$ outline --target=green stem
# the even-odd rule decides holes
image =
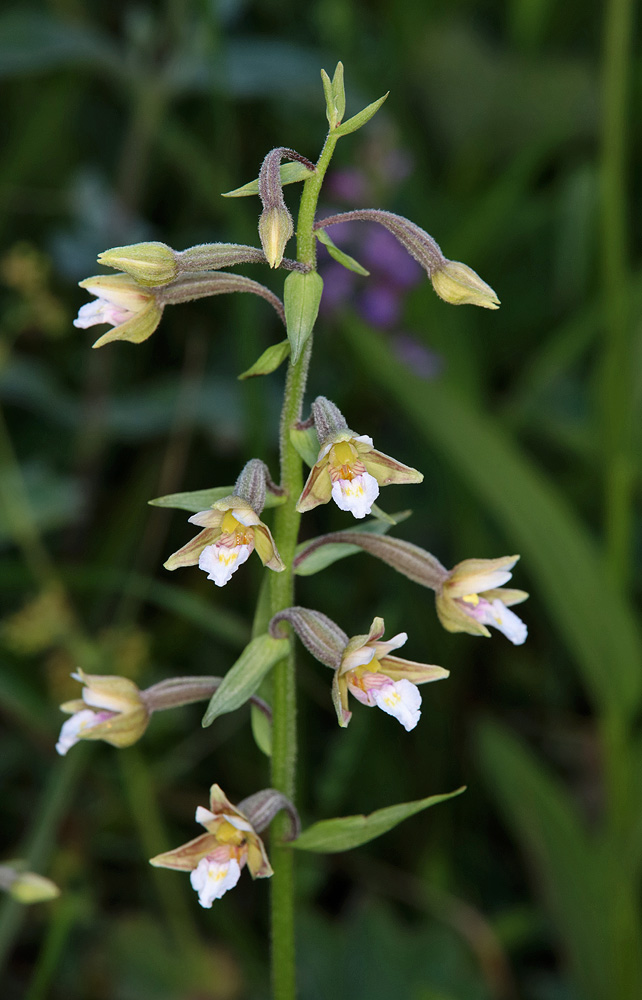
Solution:
[[[296,503],[303,487],[302,461],[290,440],[290,428],[300,419],[312,347],[311,336],[297,364],[288,364],[280,427],[281,484],[287,491],[288,499],[275,513],[274,538],[287,569],[271,577],[271,614],[294,605],[294,574],[293,563],[299,531],[300,515],[296,510]],[[274,872],[271,882],[272,974],[274,1000],[295,1000],[294,883],[293,851],[279,843],[285,833],[286,816],[281,815],[275,818],[271,856]],[[274,667],[273,675],[272,786],[294,801],[296,770],[296,704],[294,647],[291,635],[289,655]],[[313,176],[305,182],[301,198],[297,229],[297,261],[314,266],[316,262],[316,239],[313,229],[317,203],[324,175],[338,138],[330,133],[326,140]]]
[[[607,0],[605,16],[603,82],[602,166],[602,238],[604,285],[606,313],[606,338],[603,363],[603,425],[605,456],[605,504],[607,569],[616,585],[624,590],[630,574],[631,560],[632,503],[634,480],[632,425],[633,375],[634,367],[631,363],[631,335],[627,249],[627,207],[626,184],[627,104],[630,74],[633,9],[633,0]]]

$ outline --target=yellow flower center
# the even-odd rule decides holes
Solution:
[[[349,441],[342,441],[332,446],[329,455],[330,474],[333,482],[340,479],[350,481],[357,476],[362,475],[365,471],[365,466],[359,458],[356,448]]]
[[[460,599],[465,602],[475,607],[480,603],[480,599],[478,594],[470,594],[461,597]]]
[[[216,832],[216,838],[219,843],[237,846],[241,845],[245,838],[245,832],[238,829],[225,819],[218,828]]]
[[[224,516],[221,523],[221,528],[222,536],[220,541],[225,545],[232,547],[242,545],[250,544],[253,538],[253,529],[240,523],[234,515],[232,511],[227,511]]]

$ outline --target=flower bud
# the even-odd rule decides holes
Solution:
[[[98,255],[98,262],[104,265],[127,273],[140,284],[146,286],[157,286],[166,284],[173,280],[179,273],[179,269],[174,251],[164,243],[158,242],[147,242],[109,249]]]
[[[499,307],[499,300],[494,290],[479,277],[476,272],[462,262],[448,261],[443,266],[433,271],[431,277],[433,287],[438,296],[447,302],[455,305],[470,304],[494,310]]]
[[[285,204],[264,208],[259,221],[259,237],[268,263],[271,268],[277,268],[283,259],[285,247],[293,233],[293,222],[290,213]]]
[[[18,902],[25,904],[30,904],[47,901],[57,898],[60,894],[60,888],[50,879],[33,872],[21,870],[21,861],[7,864],[0,865],[0,888],[5,890]]]

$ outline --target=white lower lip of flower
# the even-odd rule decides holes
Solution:
[[[371,508],[379,494],[379,486],[375,478],[365,471],[362,475],[354,476],[351,480],[341,479],[336,480],[332,486],[332,496],[338,507],[342,510],[352,512],[355,518],[362,518],[371,512]]]
[[[419,708],[421,704],[421,695],[416,685],[406,679],[401,680],[387,684],[370,692],[377,707],[394,717],[402,724],[407,731],[414,729],[418,722],[421,714]]]
[[[233,574],[249,557],[254,547],[254,543],[229,546],[219,543],[205,547],[199,556],[199,568],[208,573],[208,579],[213,580],[217,586],[222,587],[230,580]]]
[[[101,297],[80,307],[78,317],[72,322],[77,328],[86,329],[94,325],[109,324],[115,327],[120,325],[132,318],[134,313],[124,307],[116,305]]]
[[[504,605],[498,598],[491,602],[481,598],[475,607],[470,607],[466,604],[462,605],[469,614],[483,624],[496,628],[501,632],[515,645],[520,645],[524,643],[527,637],[527,626],[517,615]]]
[[[89,709],[86,709],[75,713],[63,723],[58,741],[56,745],[56,751],[61,755],[65,755],[71,747],[81,740],[81,733],[85,730],[91,728],[99,722],[104,720],[97,714]]]
[[[219,862],[206,857],[201,859],[197,866],[190,874],[191,885],[198,893],[200,905],[206,908],[211,908],[213,900],[221,897],[227,891],[235,886],[240,878],[241,870],[237,860],[232,858],[225,862]]]

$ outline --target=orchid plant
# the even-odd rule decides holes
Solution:
[[[159,326],[165,306],[214,295],[250,291],[273,306],[285,328],[285,339],[269,347],[241,378],[268,375],[287,362],[280,425],[280,470],[275,482],[262,458],[253,458],[241,471],[235,484],[159,498],[153,503],[192,512],[189,522],[202,529],[164,562],[168,570],[198,566],[217,587],[234,586],[233,577],[255,550],[265,569],[264,584],[254,617],[253,638],[225,677],[175,677],[142,691],[126,678],[73,674],[83,687],[80,698],[61,706],[71,717],[64,723],[57,748],[63,755],[79,740],[103,740],[122,749],[142,737],[154,712],[201,700],[208,702],[203,724],[251,702],[253,736],[272,762],[270,784],[234,806],[215,782],[211,785],[209,809],[199,805],[195,818],[207,831],[184,845],[151,858],[151,864],[188,873],[201,905],[207,908],[236,884],[245,865],[254,878],[271,878],[273,992],[278,1000],[293,1000],[295,993],[294,956],[294,861],[296,850],[325,851],[347,850],[376,837],[410,815],[460,793],[463,789],[373,811],[369,816],[324,819],[301,832],[294,800],[296,758],[296,638],[333,674],[328,693],[341,727],[347,727],[354,707],[378,707],[410,731],[419,723],[421,698],[418,686],[449,677],[443,666],[403,659],[394,654],[408,640],[405,631],[384,640],[384,620],[376,616],[367,633],[350,637],[320,609],[299,607],[295,599],[296,575],[324,569],[349,552],[364,550],[414,581],[435,591],[438,620],[449,631],[489,637],[489,625],[518,645],[526,639],[526,627],[510,608],[527,597],[523,591],[505,588],[518,557],[465,560],[449,572],[434,555],[391,534],[395,522],[376,505],[386,485],[421,485],[422,473],[375,449],[370,436],[354,432],[334,402],[319,395],[304,414],[304,396],[323,284],[317,269],[316,243],[321,242],[339,266],[367,275],[360,264],[334,244],[327,230],[336,223],[365,221],[382,225],[425,270],[436,292],[446,303],[498,308],[496,293],[468,265],[448,260],[432,237],[412,221],[380,209],[362,209],[317,219],[317,202],[337,141],[366,125],[385,100],[386,95],[346,121],[342,63],[331,78],[322,70],[329,131],[316,164],[288,147],[269,151],[255,180],[228,194],[233,197],[258,196],[263,207],[257,224],[261,247],[213,242],[178,252],[158,241],[111,249],[101,254],[98,262],[120,273],[89,278],[80,283],[95,299],[82,307],[74,324],[83,329],[106,323],[110,328],[93,344],[96,348],[114,341],[145,342]],[[299,544],[300,520],[309,510],[331,501],[362,524]],[[282,300],[262,284],[227,269],[250,261],[286,272]],[[282,190],[288,184],[302,184],[296,232],[296,259],[284,256],[295,227]],[[260,687],[270,673],[272,703],[268,704]],[[271,824],[270,859],[260,835]],[[262,517],[273,507],[272,528]]]

